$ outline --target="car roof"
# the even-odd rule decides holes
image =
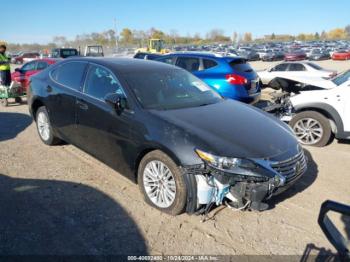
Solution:
[[[232,56],[220,54],[218,53],[208,52],[192,51],[194,52],[188,51],[181,51],[177,52],[173,52],[166,55],[164,56],[180,56],[178,55],[185,56],[194,57],[209,58],[224,59],[222,58],[237,59],[243,59],[242,57],[236,56]]]
[[[117,58],[85,57],[73,57],[68,60],[66,59],[62,61],[70,61],[68,62],[77,61],[83,61],[97,64],[103,66],[107,67],[109,69],[118,73],[143,72],[152,71],[180,69],[172,65],[167,64],[150,60],[139,59],[129,58]]]

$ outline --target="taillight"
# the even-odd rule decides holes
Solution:
[[[245,77],[235,74],[230,74],[226,75],[226,77],[227,81],[231,84],[238,85],[243,85],[248,83],[248,81]]]

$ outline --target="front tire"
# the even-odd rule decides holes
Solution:
[[[306,145],[318,147],[322,147],[327,145],[330,140],[332,135],[332,131],[329,120],[323,115],[317,112],[313,111],[304,111],[296,114],[290,122],[290,125],[294,131],[295,134],[301,144]]]
[[[185,207],[187,198],[187,190],[183,175],[180,169],[171,158],[160,150],[155,150],[144,156],[139,165],[138,172],[138,184],[141,192],[143,193],[145,201],[150,205],[164,212],[174,216],[182,213]]]
[[[22,102],[22,98],[20,97],[15,97],[15,102],[21,104]]]
[[[47,145],[54,145],[58,144],[62,141],[54,135],[53,129],[51,125],[48,113],[45,107],[43,106],[37,110],[36,115],[36,124],[39,136],[43,143]]]

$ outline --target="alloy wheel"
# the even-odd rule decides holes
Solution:
[[[152,202],[152,203],[161,208],[166,208],[170,207],[173,203],[175,199],[176,195],[176,185],[174,177],[172,173],[168,167],[162,162],[157,160],[150,161],[145,167],[143,174],[143,182],[145,191],[148,197]]]
[[[309,145],[315,144],[319,142],[322,138],[324,131],[323,133],[323,128],[319,121],[316,120],[312,118],[303,118],[296,122],[293,128],[294,131],[299,141],[304,144]]]
[[[41,112],[40,111],[37,117],[37,125],[39,133],[39,134],[44,141],[47,141],[50,137],[50,127],[48,119],[45,113]]]

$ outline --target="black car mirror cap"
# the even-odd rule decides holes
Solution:
[[[20,72],[23,71],[19,68],[15,68],[15,72]]]
[[[104,99],[106,103],[112,106],[116,111],[119,114],[125,109],[127,108],[127,101],[124,95],[119,94],[115,93],[110,93],[106,95]]]

